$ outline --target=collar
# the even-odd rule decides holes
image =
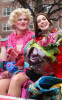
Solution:
[[[30,31],[28,28],[27,31],[24,33],[18,34],[16,30],[16,37],[18,38],[22,38],[28,35]]]

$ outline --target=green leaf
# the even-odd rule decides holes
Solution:
[[[30,46],[34,43],[36,42],[32,39],[30,43]]]
[[[60,53],[60,51],[57,46],[55,47],[54,48],[54,53],[56,54]]]
[[[54,49],[51,49],[46,51],[48,52],[53,55],[54,55]]]
[[[62,42],[62,38],[60,38],[57,42],[57,43],[61,43]]]
[[[55,47],[52,47],[52,49],[46,50],[53,55],[56,54],[60,53],[60,51],[56,45]]]

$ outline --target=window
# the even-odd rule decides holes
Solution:
[[[44,11],[45,13],[49,13],[48,12],[51,7],[51,5],[43,5],[44,8],[45,6]]]
[[[10,31],[11,30],[8,25],[7,23],[3,23],[3,31]]]
[[[30,7],[33,11],[33,5],[31,4],[29,4]]]
[[[33,21],[29,26],[30,29],[33,30],[34,30],[34,26]]]
[[[4,2],[15,1],[13,0],[1,0]]]
[[[7,16],[11,14],[10,13],[15,9],[13,8],[3,8],[3,16]]]

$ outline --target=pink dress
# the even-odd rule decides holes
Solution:
[[[13,48],[16,49],[17,47],[16,47],[17,45],[22,45],[21,50],[20,50],[20,53],[24,54],[24,48],[25,48],[25,52],[26,52],[26,45],[29,44],[29,43],[32,39],[34,39],[35,35],[34,35],[34,32],[31,31],[28,29],[26,33],[23,34],[17,34],[16,30],[16,31],[9,35],[9,36],[1,40],[0,42],[0,46],[5,46],[7,48],[7,55],[10,50]],[[11,77],[13,75],[11,74],[7,71],[6,72],[3,69],[2,72],[0,71],[0,79],[2,79],[2,78],[8,78],[8,77]],[[1,65],[4,61],[2,61],[0,60]],[[2,74],[4,77],[2,77]],[[18,64],[19,62],[17,63]],[[4,68],[4,65],[3,68]],[[2,72],[4,72],[2,73]],[[1,69],[1,68],[0,69]],[[3,75],[4,74],[4,75]]]
[[[20,53],[24,53],[24,48],[29,41],[33,39],[34,33],[35,32],[33,32],[28,29],[26,33],[22,34],[17,34],[16,30],[15,32],[14,32],[9,36],[1,40],[0,46],[6,46],[7,50],[7,51],[12,48],[16,49],[16,45],[22,45],[22,47],[20,51],[22,52]]]

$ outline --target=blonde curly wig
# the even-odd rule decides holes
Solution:
[[[18,8],[16,9],[10,14],[8,22],[9,27],[15,30],[15,24],[19,16],[23,13],[25,13],[26,16],[29,22],[33,21],[32,20],[32,16],[30,11],[29,10],[29,9],[22,8]]]

